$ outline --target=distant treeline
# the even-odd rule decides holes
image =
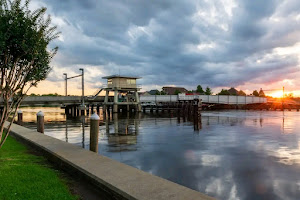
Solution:
[[[52,94],[53,93],[47,94],[41,94],[43,95],[31,93],[31,94],[27,96],[63,96],[56,93],[54,93]]]

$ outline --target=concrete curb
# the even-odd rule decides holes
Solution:
[[[103,191],[109,194],[113,199],[135,199],[148,200],[152,199],[161,200],[210,200],[215,199],[201,193],[177,184],[121,163],[87,150],[81,148],[81,147],[67,143],[51,137],[26,128],[15,124],[13,124],[10,133],[23,142],[43,152],[49,160],[53,162],[60,167],[70,173],[82,176]]]

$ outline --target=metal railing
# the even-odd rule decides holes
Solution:
[[[151,95],[147,96],[140,96],[140,101],[143,102],[156,102],[154,103],[161,102],[170,102],[183,101],[187,101],[197,99],[201,99],[203,103],[227,104],[250,104],[263,103],[267,103],[267,98],[263,97],[247,96],[240,96],[220,95]]]
[[[138,89],[142,88],[142,85],[140,84],[116,84],[118,85],[110,84],[104,84],[103,83],[102,88],[116,88],[114,87],[121,88],[140,88]]]

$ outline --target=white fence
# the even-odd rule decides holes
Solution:
[[[267,103],[267,98],[263,97],[247,96],[240,96],[220,95],[184,95],[181,94],[177,95],[158,95],[140,96],[140,101],[143,102],[153,102],[157,103],[162,102],[174,102],[183,100],[187,100],[202,99],[202,102],[205,103],[227,104],[248,104],[263,103]]]

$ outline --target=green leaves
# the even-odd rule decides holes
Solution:
[[[196,91],[201,94],[204,94],[204,91],[201,85],[199,85],[198,84],[197,89]]]
[[[48,51],[47,47],[52,40],[56,39],[59,35],[55,26],[51,26],[51,17],[43,18],[47,8],[41,8],[31,12],[28,7],[30,0],[26,0],[22,6],[22,0],[0,0],[0,98],[4,106],[4,111],[0,120],[0,149],[7,137],[9,132],[3,137],[2,136],[4,124],[10,114],[16,114],[16,111],[25,95],[30,88],[46,78],[51,69],[50,64],[51,60],[58,50],[56,46],[52,51]]]
[[[21,5],[21,0],[15,0],[11,2],[6,0],[0,0],[1,11],[0,14],[0,67],[9,70],[13,67],[17,67],[21,70],[27,71],[25,81],[39,81],[45,79],[51,68],[49,65],[51,60],[57,51],[57,47],[50,52],[47,51],[48,44],[59,36],[59,32],[57,32],[55,26],[50,26],[51,22],[50,15],[44,20],[44,15],[46,11],[46,8],[41,8],[31,12],[28,8],[29,0],[25,2],[24,6]]]

